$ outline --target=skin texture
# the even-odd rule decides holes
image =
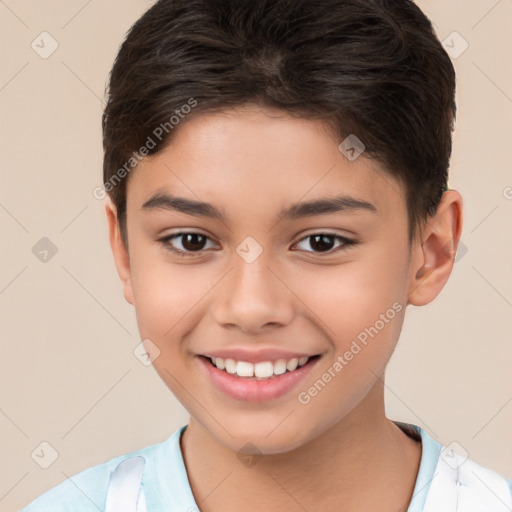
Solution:
[[[156,371],[192,416],[181,443],[191,487],[201,511],[260,510],[406,511],[413,490],[422,449],[384,416],[384,371],[397,343],[407,305],[426,305],[438,295],[449,277],[462,227],[462,199],[458,191],[446,191],[435,216],[428,219],[412,246],[408,244],[406,203],[402,185],[364,154],[351,162],[338,150],[339,141],[321,121],[297,119],[282,112],[253,106],[190,118],[181,124],[168,148],[140,163],[130,177],[127,190],[127,227],[129,250],[122,243],[115,207],[109,202],[106,206],[112,249],[127,301],[135,306],[141,339],[150,339],[161,351],[154,363]],[[322,356],[301,383],[288,394],[261,404],[229,398],[213,385],[197,357],[206,351],[231,348],[275,348]],[[375,205],[377,212],[361,210],[325,214],[277,222],[277,214],[292,203],[347,194]],[[402,307],[317,395],[304,405],[296,397],[314,384],[348,349],[360,333],[377,322],[395,303]],[[141,209],[156,192],[164,192],[213,204],[227,216],[226,222],[163,209]],[[158,240],[180,231],[201,233],[207,237],[203,250],[179,257]],[[345,249],[337,238],[331,238],[332,250],[322,253],[308,236],[325,233],[358,241]],[[250,235],[264,250],[250,265],[235,250]],[[239,451],[264,455],[249,467],[238,456]],[[183,250],[191,247],[180,237],[166,243]]]

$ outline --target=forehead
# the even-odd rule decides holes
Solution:
[[[374,206],[380,215],[404,207],[405,199],[401,184],[377,163],[363,155],[351,161],[339,147],[341,142],[326,122],[294,117],[282,111],[254,107],[233,109],[217,113],[200,114],[186,120],[178,127],[167,147],[151,157],[146,157],[137,167],[130,178],[128,186],[128,204],[140,210],[152,199],[166,194],[216,206],[213,217],[220,213],[224,222],[239,214],[283,215],[285,206],[300,201],[309,201],[319,198],[337,198],[341,196]]]

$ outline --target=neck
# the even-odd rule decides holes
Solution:
[[[350,414],[309,442],[289,452],[261,456],[254,465],[244,466],[233,451],[220,443],[200,424],[192,418],[181,439],[181,447],[192,491],[201,512],[241,510],[248,512],[264,510],[271,512],[285,510],[316,510],[344,512],[356,510],[363,512],[372,510],[405,512],[411,499],[421,456],[421,445],[410,438],[384,415],[383,385],[380,381]]]

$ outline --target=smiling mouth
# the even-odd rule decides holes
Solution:
[[[310,357],[293,358],[288,360],[284,359],[280,359],[273,361],[265,361],[253,364],[245,361],[239,361],[229,358],[225,359],[217,357],[200,356],[215,368],[233,376],[246,380],[269,380],[274,379],[282,375],[293,372],[305,366],[307,366],[320,357],[320,355],[308,356]]]

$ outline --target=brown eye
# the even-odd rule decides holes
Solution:
[[[326,252],[333,249],[334,243],[334,237],[326,235],[314,235],[310,237],[311,241],[311,247],[320,252]]]
[[[165,237],[159,240],[166,248],[181,255],[185,255],[188,253],[198,253],[202,251],[209,240],[207,236],[200,233],[192,232],[183,232],[177,233]],[[179,240],[179,243],[175,242]]]
[[[184,248],[188,251],[198,251],[204,248],[206,240],[206,238],[204,235],[196,233],[190,233],[186,234],[180,235],[182,238],[182,244]]]
[[[306,250],[306,252],[314,252],[318,253],[335,252],[339,250],[344,250],[351,246],[355,245],[357,242],[338,235],[323,233],[310,235],[302,239],[299,243],[306,241],[309,241],[309,245],[314,250],[310,251]],[[336,241],[342,242],[335,249]]]

